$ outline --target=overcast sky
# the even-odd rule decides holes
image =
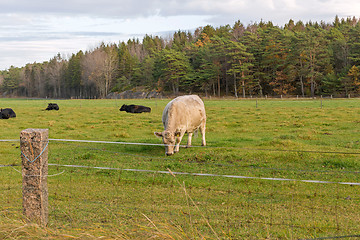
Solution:
[[[360,17],[360,0],[354,0],[101,0],[62,0],[58,1],[44,0],[0,0],[0,70],[8,69],[12,65],[19,68],[29,63],[46,61],[59,53],[66,57],[81,50],[88,50],[97,46],[102,42],[107,42],[117,43],[134,37],[142,39],[143,34],[168,36],[170,32],[180,30],[193,30],[201,26],[211,25],[215,27],[228,24],[232,26],[238,19],[246,25],[253,22],[270,21],[277,25],[282,26],[291,19],[295,21],[319,21],[332,22],[337,14],[340,18],[353,17]]]

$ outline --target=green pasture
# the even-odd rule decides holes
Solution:
[[[360,235],[360,185],[339,183],[360,183],[360,99],[249,99],[245,100],[225,99],[204,99],[207,115],[206,147],[201,147],[201,135],[193,137],[193,148],[180,148],[180,152],[166,158],[164,146],[157,146],[49,141],[49,225],[45,227],[27,223],[22,214],[22,184],[19,142],[10,141],[0,142],[0,165],[15,165],[11,167],[0,167],[0,239],[308,239]],[[0,108],[12,107],[18,117],[11,119],[0,119],[1,139],[18,139],[22,130],[29,128],[48,128],[50,139],[73,139],[80,140],[159,144],[161,140],[152,133],[163,129],[161,118],[163,109],[170,99],[130,100],[54,100],[0,99]],[[152,113],[132,114],[118,111],[122,104],[138,104],[152,107]],[[44,111],[49,102],[56,102],[60,107],[60,111]],[[193,176],[189,174],[170,174],[172,172],[213,174],[218,176]],[[232,178],[217,175],[247,176],[252,178]],[[313,183],[299,180],[318,180],[326,183]],[[67,167],[63,165],[76,165],[88,167]],[[278,181],[273,179],[292,179],[292,181]],[[147,170],[143,171],[130,171],[130,169]],[[93,167],[105,167],[113,169],[102,169]],[[186,137],[181,144],[186,144]]]

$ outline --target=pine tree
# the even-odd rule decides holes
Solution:
[[[71,58],[69,60],[65,75],[66,75],[65,81],[67,93],[67,97],[76,97],[80,95],[81,83],[81,57],[84,55],[82,51],[80,51],[76,54],[72,54]]]
[[[170,85],[172,90],[175,95],[178,95],[180,90],[180,85],[182,85],[185,81],[189,80],[189,74],[191,70],[191,66],[190,65],[189,60],[183,52],[179,52],[172,49],[166,49],[161,52],[159,56],[157,76],[159,80],[161,80],[166,86],[166,84]]]
[[[212,87],[213,91],[213,94],[215,97],[216,93],[216,88],[215,86],[217,82],[220,75],[221,70],[221,66],[215,61],[214,62],[215,57],[210,49],[209,45],[197,49],[199,50],[196,52],[198,53],[197,57],[199,62],[199,66],[196,70],[196,84],[199,85],[200,89],[204,91],[206,96],[208,96],[208,92]]]
[[[307,61],[308,73],[307,77],[310,82],[310,86],[311,96],[314,97],[315,95],[315,91],[321,86],[321,82],[325,75],[331,71],[330,58],[330,54],[328,46],[328,42],[324,35],[324,31],[320,28],[311,27],[307,27],[307,42],[306,44],[307,46],[304,52]]]
[[[242,95],[244,99],[246,95],[245,92],[245,86],[251,78],[250,76],[253,58],[252,54],[247,52],[245,47],[242,43],[229,40],[225,42],[225,46],[227,53],[226,55],[228,60],[227,63],[229,63],[230,67],[227,71],[227,73],[233,76],[234,84],[234,89],[235,97],[238,97],[238,86],[237,82],[238,78],[241,82],[242,90]]]

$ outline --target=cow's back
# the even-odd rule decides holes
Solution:
[[[4,108],[6,109],[1,109],[0,114],[1,117],[0,118],[3,119],[15,118],[16,116],[15,111],[14,113],[13,109],[9,108]]]
[[[164,110],[163,115],[163,123],[165,129],[174,130],[180,128],[184,128],[188,131],[193,131],[197,129],[203,121],[206,121],[206,116],[204,104],[202,100],[196,95],[184,95],[186,96],[181,96],[174,99],[167,104]]]

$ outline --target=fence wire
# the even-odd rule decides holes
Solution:
[[[295,169],[254,165],[253,161],[258,157],[257,153],[234,156],[220,155],[226,159],[217,159],[217,152],[210,156],[200,148],[190,154],[171,157],[160,157],[163,151],[162,147],[149,145],[123,145],[100,142],[75,142],[51,140],[49,146],[49,175],[53,178],[48,178],[50,213],[50,226],[61,226],[65,229],[74,229],[93,234],[100,229],[102,234],[111,238],[128,239],[171,236],[180,239],[208,238],[213,239],[323,239],[339,238],[346,236],[356,236],[360,233],[359,218],[359,171],[336,170],[308,169],[304,165],[301,170]],[[0,177],[2,185],[0,190],[3,194],[0,218],[21,217],[21,179],[20,154],[16,144],[3,141],[0,145],[11,149],[6,153],[8,157],[0,162]],[[315,153],[307,152],[305,157],[331,159],[334,153],[322,152]],[[293,158],[294,152],[279,152],[280,156]],[[356,158],[357,153],[350,157]],[[224,154],[224,149],[219,150]]]

